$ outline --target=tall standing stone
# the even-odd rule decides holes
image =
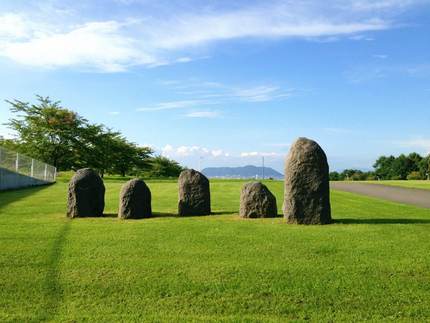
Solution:
[[[85,168],[77,171],[70,181],[68,189],[68,195],[67,216],[71,218],[80,217],[98,217],[103,216],[105,187],[101,178],[95,171],[89,168]]]
[[[118,217],[124,219],[133,219],[146,218],[152,216],[151,199],[151,193],[148,187],[144,181],[139,179],[133,179],[123,184],[120,194],[120,199],[119,212]]]
[[[245,218],[258,218],[277,217],[277,205],[275,197],[265,185],[259,182],[251,182],[243,185],[240,198],[240,207],[239,216]]]
[[[329,188],[329,169],[326,156],[323,150],[316,142],[306,138],[299,138],[292,146],[286,160],[285,171],[285,178],[284,201],[283,211],[288,223],[301,224],[327,224],[331,222],[331,214]]]
[[[208,215],[211,213],[209,180],[201,173],[192,169],[188,169],[181,172],[178,182],[179,184],[179,193],[178,214],[181,216]]]

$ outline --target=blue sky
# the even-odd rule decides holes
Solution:
[[[130,140],[142,145],[150,145],[159,153],[173,158],[190,167],[213,166],[260,164],[263,155],[267,165],[282,171],[284,157],[295,138],[303,136],[317,140],[326,151],[331,169],[355,168],[368,169],[379,155],[416,151],[423,154],[430,153],[430,0],[241,1],[194,1],[133,0],[33,1],[0,1],[0,120],[2,124],[10,118],[9,107],[3,100],[13,98],[33,102],[35,94],[52,97],[92,121],[104,124],[125,134]],[[0,126],[0,135],[12,136],[5,126]]]

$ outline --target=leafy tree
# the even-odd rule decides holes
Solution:
[[[430,179],[430,155],[426,156],[428,157],[422,158],[418,166],[420,174],[423,179]]]
[[[391,156],[385,157],[387,156],[380,156],[376,161],[373,166],[375,170],[375,174],[378,179],[390,179],[393,175],[393,164],[395,160],[395,156]]]
[[[144,171],[150,167],[149,158],[153,152],[150,148],[140,147],[128,141],[118,132],[113,131],[100,124],[92,124],[76,113],[62,107],[59,101],[55,102],[47,97],[37,96],[37,103],[32,105],[18,100],[6,101],[12,106],[11,111],[18,115],[8,123],[9,127],[16,131],[18,136],[16,140],[2,140],[0,143],[8,148],[22,152],[56,166],[60,170],[65,170],[90,167],[99,171],[102,176],[107,172],[124,175]]]
[[[329,173],[329,177],[330,181],[337,181],[341,180],[340,178],[340,174],[338,172],[334,171],[333,171]]]
[[[21,152],[22,152],[21,149],[20,144],[14,139],[6,139],[1,136],[0,137],[0,146],[12,151]]]
[[[181,166],[175,161],[162,156],[157,156],[151,159],[151,167],[150,171],[145,174],[150,177],[178,177],[181,172],[184,168]]]
[[[127,142],[124,138],[120,137],[116,137],[112,144],[114,151],[112,155],[112,171],[121,175],[124,176],[131,173],[136,174],[142,172],[150,167],[150,162],[149,158],[152,153],[151,149],[147,147],[139,147],[134,144]]]
[[[15,118],[12,118],[7,125],[19,135],[16,142],[20,147],[21,152],[23,150],[32,157],[39,159],[53,165],[62,170],[69,169],[76,161],[76,152],[79,148],[81,139],[82,132],[88,121],[74,112],[60,106],[60,102],[52,100],[48,97],[37,96],[38,104],[31,104],[17,100],[7,101],[11,106],[11,111],[19,115]]]

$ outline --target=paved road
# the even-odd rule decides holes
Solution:
[[[426,208],[430,208],[430,190],[397,187],[378,184],[372,184],[348,182],[330,182],[330,187],[333,189],[375,197],[387,200]]]

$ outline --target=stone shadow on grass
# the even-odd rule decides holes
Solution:
[[[168,218],[169,217],[179,217],[178,215],[174,213],[164,212],[154,212],[153,211],[152,216],[143,218],[135,219],[125,219],[128,220],[144,220],[152,218],[157,218],[164,217]],[[104,213],[102,218],[118,218],[118,213]]]
[[[362,219],[346,218],[344,219],[334,219],[333,218],[332,223],[337,224],[430,224],[430,219],[426,219],[392,218],[374,218]]]

